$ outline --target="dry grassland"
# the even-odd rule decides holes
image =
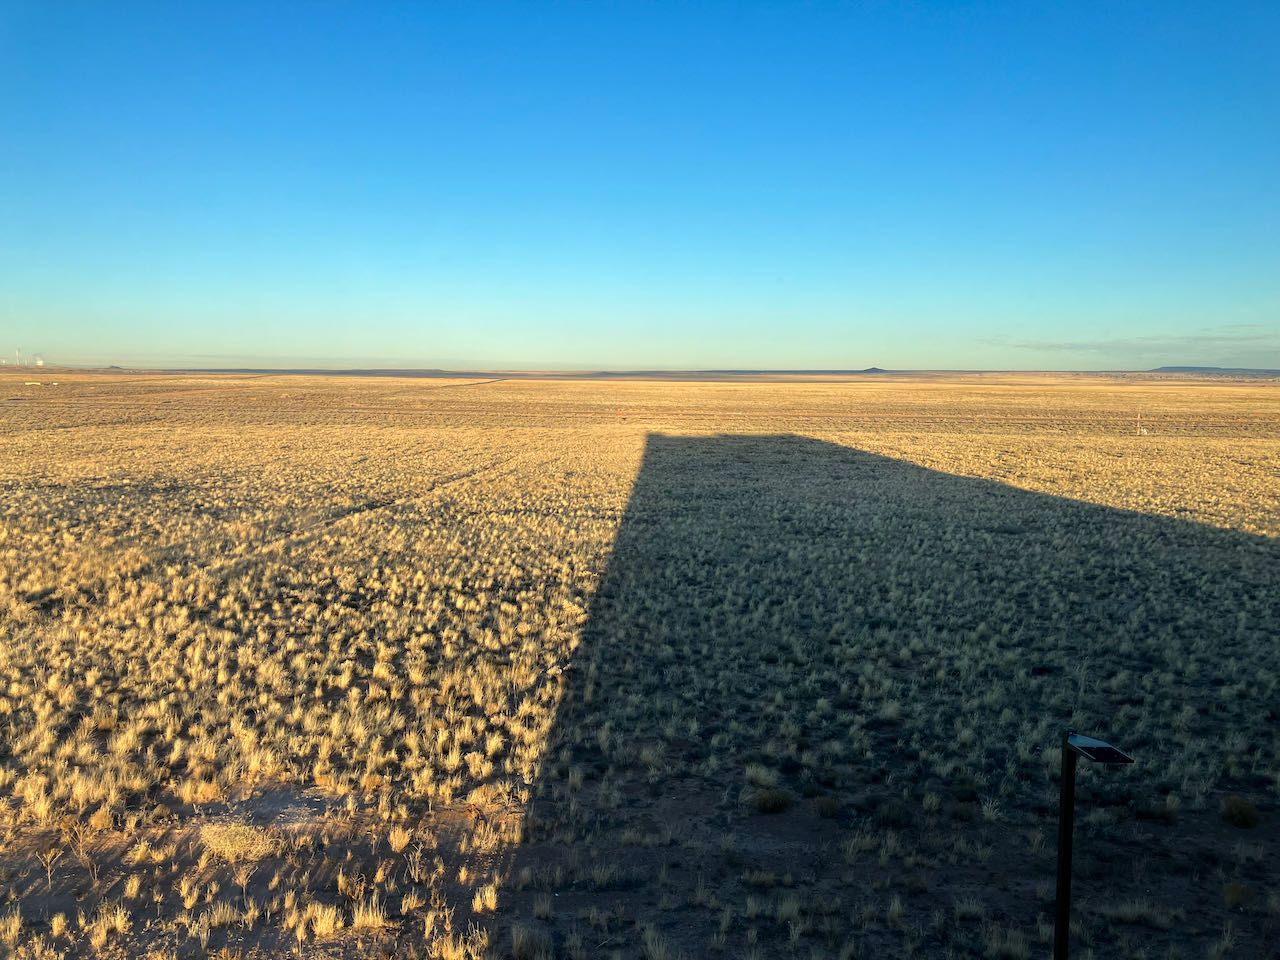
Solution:
[[[1053,894],[1058,738],[1064,725],[1114,738],[1140,761],[1118,772],[1081,768],[1074,935],[1079,957],[1265,957],[1280,934],[1280,384],[1136,378],[990,376],[719,383],[430,380],[48,373],[0,377],[0,950],[14,956],[580,958],[1047,957]]]

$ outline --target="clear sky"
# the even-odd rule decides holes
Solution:
[[[1128,368],[1181,363],[1280,367],[1280,2],[716,3],[109,3],[0,0],[0,351],[42,352],[50,361],[155,365],[851,368]]]

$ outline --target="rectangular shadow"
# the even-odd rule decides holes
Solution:
[[[681,955],[838,956],[845,949],[896,949],[906,936],[926,951],[979,949],[992,922],[1030,930],[1047,909],[1042,888],[1052,877],[1057,737],[1066,725],[1113,736],[1141,761],[1130,771],[1107,777],[1086,772],[1079,797],[1087,835],[1077,856],[1081,888],[1119,899],[1158,896],[1209,930],[1221,930],[1225,909],[1197,893],[1198,850],[1219,841],[1215,801],[1224,792],[1261,793],[1277,770],[1277,626],[1280,622],[1280,545],[1275,540],[1029,492],[797,436],[652,436],[567,684],[526,817],[526,842],[511,852],[491,943],[519,955],[510,930],[536,947],[571,952],[589,939],[589,955],[654,953],[649,938]],[[960,924],[950,911],[961,896],[981,900],[984,923]],[[1240,942],[1263,943],[1263,920],[1233,920]],[[1183,943],[1184,931],[1144,930],[1143,945]],[[1170,816],[1178,801],[1197,795],[1206,809]],[[1275,849],[1275,823],[1249,837]]]

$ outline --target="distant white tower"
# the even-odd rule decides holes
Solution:
[[[22,353],[20,348],[15,348],[15,366],[22,366]]]

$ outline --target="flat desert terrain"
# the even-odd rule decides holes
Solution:
[[[883,376],[706,382],[360,378],[22,370],[0,374],[0,951],[18,957],[790,958],[1048,958],[1052,928],[1060,739],[1065,727],[1110,739],[1137,759],[1126,768],[1080,767],[1072,956],[1102,958],[1274,957],[1280,928],[1280,383],[1128,376]]]

